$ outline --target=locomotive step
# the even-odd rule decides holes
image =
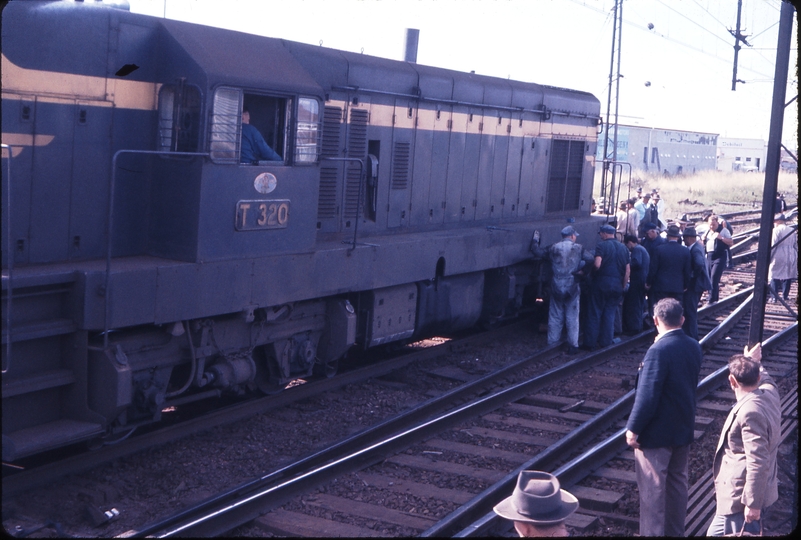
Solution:
[[[21,430],[2,436],[2,453],[4,461],[11,461],[29,455],[55,448],[61,447],[102,434],[103,430],[100,424],[69,419],[61,419]]]
[[[73,372],[67,369],[59,369],[11,380],[4,380],[2,386],[2,397],[3,399],[18,395],[66,385],[74,383],[76,379]]]
[[[60,318],[54,319],[40,320],[22,323],[14,323],[12,331],[12,342],[16,342],[54,336],[69,334],[77,330],[77,326],[72,320]],[[3,325],[2,332],[2,344],[8,343],[8,329],[6,325]]]

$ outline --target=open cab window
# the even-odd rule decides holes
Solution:
[[[295,99],[245,92],[236,88],[222,87],[215,90],[210,126],[210,153],[213,161],[225,163],[259,164],[285,162],[292,160],[297,164],[314,164],[318,159],[321,133],[319,103],[315,98],[302,97],[297,100],[298,110],[294,112]],[[244,123],[250,124],[250,128],[243,128]]]

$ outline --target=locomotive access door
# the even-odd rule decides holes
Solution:
[[[489,217],[497,219],[503,215],[505,206],[512,203],[512,199],[505,198],[507,182],[516,182],[517,178],[511,178],[509,164],[509,152],[511,125],[511,117],[509,112],[500,112],[494,121],[495,127],[495,141],[491,182]]]
[[[447,172],[448,161],[447,156],[449,140],[447,129],[447,121],[450,117],[449,110],[421,107],[417,111],[418,116],[416,128],[411,205],[411,225],[425,225],[443,222],[443,209],[445,198],[445,179]]]
[[[461,217],[462,182],[465,160],[465,151],[467,108],[455,106],[450,115],[449,152],[447,162],[447,173],[446,190],[444,196],[444,222],[458,222]]]
[[[361,186],[362,167],[358,164],[353,162],[346,162],[345,167],[345,178],[342,211],[341,230],[352,231],[356,225],[356,221],[362,217],[357,215],[361,205],[361,212],[364,216],[365,207],[363,198],[360,206],[360,199],[363,195],[366,186]],[[347,157],[365,160],[367,153],[367,129],[369,117],[369,98],[360,95],[357,105],[352,103],[347,110],[348,115],[347,132]]]
[[[395,100],[392,146],[391,171],[389,191],[387,224],[389,228],[405,226],[409,223],[411,174],[411,167],[414,157],[413,147],[414,141],[414,130],[416,115],[415,103],[408,99],[399,98]]]
[[[477,187],[479,180],[479,159],[481,151],[481,134],[483,115],[479,108],[468,108],[467,113],[464,118],[464,122],[460,129],[465,129],[465,141],[460,216],[460,220],[474,221],[476,215],[477,195]]]
[[[509,143],[506,171],[506,181],[504,186],[502,218],[514,217],[518,215],[522,160],[523,156],[523,122],[522,115],[517,118],[511,117],[508,130],[509,134],[508,145]]]
[[[338,101],[330,101],[325,104],[324,111],[323,134],[320,170],[320,181],[318,197],[317,226],[318,231],[327,232],[338,232],[340,223],[341,180],[344,176],[344,162],[325,160],[326,157],[333,158],[340,157],[340,148],[343,135],[343,109],[346,110],[344,102]]]

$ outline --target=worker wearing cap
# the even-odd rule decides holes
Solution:
[[[548,323],[548,344],[553,345],[560,341],[563,329],[567,326],[568,352],[574,355],[578,350],[580,289],[576,278],[583,274],[584,266],[589,267],[593,261],[592,255],[575,242],[579,234],[573,226],[567,226],[561,230],[562,241],[556,243],[545,249],[539,248],[539,239],[532,241],[532,251],[536,258],[544,258],[550,262],[551,268],[550,297]]]
[[[590,309],[587,327],[585,333],[584,347],[591,350],[598,345],[605,347],[612,344],[614,337],[614,322],[618,306],[621,302],[623,294],[629,283],[630,265],[630,257],[628,249],[620,242],[615,239],[615,228],[610,225],[606,224],[600,227],[599,234],[602,240],[596,246],[594,262],[595,271],[592,285]]]
[[[683,304],[685,320],[682,328],[689,336],[698,339],[697,311],[700,299],[704,291],[710,290],[711,282],[707,268],[704,244],[698,241],[698,237],[695,227],[689,226],[682,233],[684,244],[690,251],[691,277],[687,289],[684,293]]]

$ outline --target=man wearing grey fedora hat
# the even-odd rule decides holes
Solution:
[[[521,537],[560,536],[569,536],[565,524],[565,519],[577,510],[579,506],[577,498],[565,490],[560,488],[560,483],[555,476],[547,472],[526,470],[519,473],[516,486],[512,494],[494,507],[495,513],[502,517],[513,521],[516,530]]]

